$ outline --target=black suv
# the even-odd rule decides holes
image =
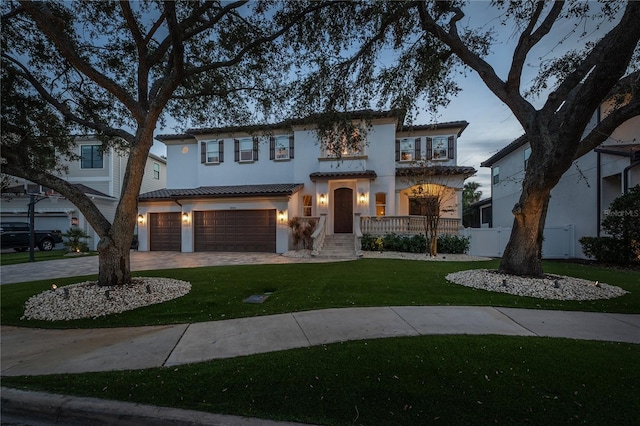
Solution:
[[[1,249],[12,248],[17,252],[26,251],[30,246],[30,225],[27,223],[13,222],[1,222],[0,227]],[[57,230],[53,231],[35,231],[35,245],[42,251],[49,251],[53,249],[55,245],[62,242],[62,238],[61,231]]]

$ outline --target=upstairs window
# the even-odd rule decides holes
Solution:
[[[452,135],[448,136],[443,136],[427,137],[427,149],[426,156],[428,160],[434,160],[436,161],[452,159],[454,158],[455,144],[455,137]]]
[[[208,164],[218,164],[224,161],[224,140],[216,140],[214,141],[207,141],[201,143],[201,163]]]
[[[499,183],[500,179],[499,175],[500,171],[499,170],[499,166],[495,166],[492,170],[492,182],[494,185]]]
[[[154,161],[153,166],[153,178],[157,180],[161,179],[160,178],[160,167],[159,163],[155,163]]]
[[[396,140],[396,161],[404,162],[417,161],[421,159],[421,138],[405,138]]]
[[[270,138],[270,160],[288,160],[294,158],[294,139],[293,135],[289,136],[279,136]]]
[[[529,147],[524,150],[524,170],[526,170],[528,166],[529,158],[531,154],[531,148]]]
[[[99,169],[103,168],[103,157],[100,145],[81,145],[81,169]]]
[[[365,139],[357,127],[353,132],[349,138],[344,134],[330,138],[323,144],[325,147],[324,154],[325,158],[335,158],[360,156],[364,155],[364,151]]]
[[[245,138],[241,139],[234,139],[235,162],[249,162],[258,161],[258,138]]]

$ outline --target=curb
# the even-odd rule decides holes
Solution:
[[[253,418],[209,413],[191,410],[168,408],[95,398],[77,397],[39,392],[26,391],[1,387],[1,412],[3,417],[17,418],[23,421],[30,420],[54,424],[75,425],[103,425],[136,426],[144,425],[153,426],[196,426],[203,425],[222,426],[304,426],[300,423],[280,422]]]

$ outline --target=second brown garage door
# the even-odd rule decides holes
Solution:
[[[195,211],[193,215],[194,221],[194,251],[263,252],[276,252],[276,210],[221,210],[219,211]]]

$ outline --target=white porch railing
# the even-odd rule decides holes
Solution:
[[[361,233],[366,234],[380,236],[393,233],[401,235],[409,235],[424,234],[425,230],[424,225],[424,216],[367,216],[361,218]],[[461,223],[460,219],[446,218],[440,218],[438,226],[438,234],[441,235],[447,234],[454,235],[458,235]]]
[[[326,216],[324,213],[320,218],[317,225],[315,230],[311,236],[312,242],[313,240],[312,256],[317,256],[320,252],[324,243],[326,232]]]

